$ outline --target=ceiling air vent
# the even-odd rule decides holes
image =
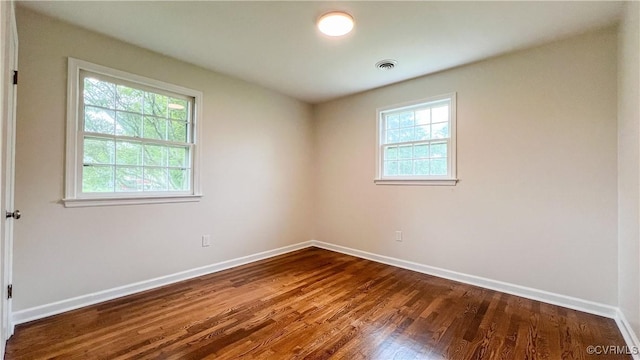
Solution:
[[[380,61],[375,64],[376,68],[380,69],[381,70],[390,70],[394,68],[396,66],[397,62],[393,60],[383,60],[381,61]]]

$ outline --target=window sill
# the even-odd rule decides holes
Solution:
[[[455,186],[459,179],[375,179],[374,182],[377,185],[402,185],[425,186]]]
[[[61,199],[64,206],[68,208],[75,207],[84,207],[107,206],[130,205],[155,204],[168,203],[193,202],[201,201],[202,195],[180,195],[178,196],[164,196],[142,197],[121,197],[99,198],[87,198]]]

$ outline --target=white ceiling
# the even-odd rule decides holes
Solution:
[[[618,21],[623,5],[619,2],[436,2],[363,1],[347,2],[323,1],[250,2],[238,1],[144,1],[140,2],[118,1],[26,1],[20,5],[63,20],[190,63],[256,83],[310,103],[316,103],[442,70],[614,24]],[[330,38],[319,33],[315,27],[315,20],[322,14],[334,10],[345,10],[355,18],[356,26],[352,33],[342,38]],[[374,67],[375,63],[383,59],[394,59],[399,63],[393,71],[383,71]]]

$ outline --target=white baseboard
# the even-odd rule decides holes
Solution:
[[[638,338],[630,324],[622,311],[619,308],[616,313],[615,320],[629,348],[636,352],[640,349],[640,342]],[[640,354],[635,354],[634,352],[633,356],[634,360],[640,360]]]
[[[614,319],[618,326],[628,346],[636,349],[640,348],[640,343],[636,335],[623,314],[617,307],[559,294],[462,273],[346,247],[315,240],[308,241],[213,264],[173,274],[89,294],[35,307],[13,312],[10,320],[12,329],[14,325],[42,318],[147,290],[242,265],[284,254],[309,247],[316,247],[430,275],[452,280],[547,303]],[[634,355],[634,360],[640,360],[639,355]]]
[[[177,282],[213,273],[234,267],[280,255],[312,246],[311,240],[304,242],[225,261],[189,270],[131,284],[59,301],[39,306],[13,312],[11,318],[12,326],[87,306],[147,290],[171,284]]]
[[[314,240],[311,241],[313,246],[394,266],[422,273],[481,287],[526,298],[585,312],[615,319],[617,312],[617,307],[559,294],[481,277],[457,272],[449,270],[413,262],[332,244]]]

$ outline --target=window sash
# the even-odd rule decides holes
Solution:
[[[161,151],[159,159],[148,158],[144,143],[131,143],[139,146],[139,155],[134,162],[121,161],[119,154],[121,142],[95,137],[90,137],[91,140],[110,140],[110,153],[106,159],[97,159],[97,161],[87,161],[83,159],[82,164],[78,168],[79,183],[83,194],[91,195],[98,194],[117,194],[134,196],[138,194],[152,192],[178,194],[189,194],[193,186],[193,146],[166,147],[162,146],[156,148]],[[110,169],[108,174],[114,181],[108,182],[109,188],[92,191],[85,187],[84,177],[95,168]],[[154,172],[163,171],[166,175],[162,182],[162,189],[155,189],[149,185],[153,181],[157,181],[156,176],[150,175]],[[140,183],[142,185],[133,187],[127,184],[127,178],[132,182]],[[121,173],[128,168],[131,174]],[[157,146],[151,142],[151,146]]]
[[[194,136],[193,133],[194,97],[184,95],[137,83],[132,82],[85,70],[81,70],[78,83],[78,127],[78,131],[85,131],[86,127],[85,125],[86,117],[85,111],[87,106],[108,111],[112,111],[115,113],[125,113],[142,117],[142,124],[144,129],[144,117],[167,121],[183,122],[187,127],[187,137],[185,143],[193,143]],[[186,120],[171,119],[169,116],[163,117],[153,114],[148,114],[144,113],[144,97],[142,100],[142,112],[135,112],[128,110],[118,109],[114,99],[114,108],[91,104],[86,104],[84,93],[85,88],[84,81],[87,78],[94,78],[98,80],[116,85],[122,85],[136,90],[140,90],[146,93],[156,94],[176,99],[187,101]],[[114,119],[114,130],[118,120]],[[98,134],[112,135],[108,133],[100,133]],[[124,136],[122,135],[117,135],[114,131],[115,136]],[[144,133],[139,137],[144,138]],[[141,132],[145,131],[142,128]]]
[[[412,142],[442,139],[446,139],[451,138],[451,117],[452,119],[451,103],[450,99],[446,99],[427,103],[381,112],[381,122],[380,126],[381,132],[380,144],[393,144],[405,142],[408,143]],[[429,127],[428,137],[421,139],[417,139],[402,141],[387,141],[387,136],[390,131],[400,131],[409,129],[416,130],[424,127]],[[411,125],[402,126],[402,119],[395,120],[398,122],[398,126],[389,126],[390,119],[395,116],[398,117],[410,112],[414,115],[411,121]],[[447,117],[446,121],[434,121],[433,116],[433,109],[442,107],[443,105],[447,105]],[[440,125],[447,124],[447,136],[439,137],[434,137],[433,131],[434,125]],[[420,122],[415,118],[418,112],[429,110],[429,117],[428,122]]]
[[[438,139],[386,144],[380,145],[381,169],[380,179],[387,179],[410,178],[415,179],[447,179],[451,173],[452,160],[450,151],[451,145],[451,139],[447,138],[448,139]],[[439,144],[446,144],[447,155],[442,157],[417,157],[412,154],[412,157],[402,158],[398,157],[394,158],[387,158],[385,150],[393,147],[397,148],[406,146],[427,145],[430,147]],[[446,174],[415,174],[415,161],[429,161],[429,166],[431,166],[432,159],[438,161],[444,159],[446,160]],[[385,163],[393,161],[399,162],[404,161],[410,161],[413,163],[412,168],[412,174],[405,174],[385,175]]]

